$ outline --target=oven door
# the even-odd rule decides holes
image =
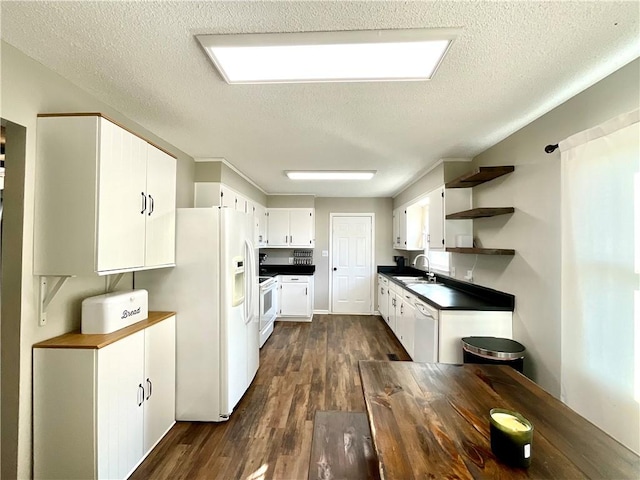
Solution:
[[[260,291],[260,328],[263,328],[275,320],[277,308],[277,284],[275,281],[265,286],[261,286]]]

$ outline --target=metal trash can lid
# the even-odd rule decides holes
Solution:
[[[512,360],[519,359],[524,357],[525,347],[518,342],[510,339],[494,337],[487,337],[476,336],[472,337],[466,337],[462,338],[462,346],[465,351],[487,358],[505,360]]]

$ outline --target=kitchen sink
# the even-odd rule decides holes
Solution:
[[[416,282],[420,280],[424,280],[424,278],[423,277],[411,276],[394,276],[393,278],[396,280],[403,282],[403,283]]]
[[[433,285],[440,284],[437,282],[433,282],[423,277],[400,276],[394,276],[393,278],[403,283],[408,286],[414,284],[429,284]]]

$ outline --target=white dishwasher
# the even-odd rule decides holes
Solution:
[[[438,325],[439,311],[424,302],[418,300],[414,303],[415,307],[415,329],[414,352],[413,361],[420,362],[434,363],[438,362]]]

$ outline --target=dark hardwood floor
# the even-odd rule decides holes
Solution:
[[[277,322],[274,332],[260,352],[260,368],[253,383],[236,408],[229,421],[220,423],[178,422],[131,476],[131,480],[154,479],[239,479],[253,480],[272,479],[303,480],[308,476],[315,410],[330,410],[364,412],[365,407],[358,369],[358,360],[388,360],[387,354],[395,354],[403,361],[409,357],[379,316],[314,315],[312,323]]]

